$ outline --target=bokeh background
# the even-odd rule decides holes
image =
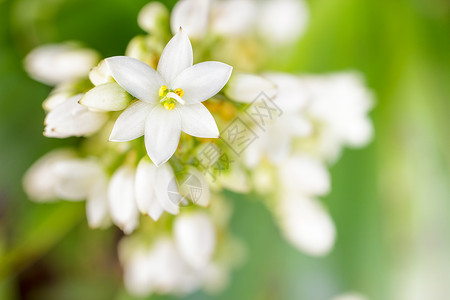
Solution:
[[[332,168],[332,192],[324,200],[337,227],[338,237],[334,250],[325,258],[311,258],[297,251],[283,240],[270,215],[256,196],[240,197],[229,193],[235,209],[232,224],[233,233],[248,243],[248,254],[246,263],[234,272],[229,288],[223,294],[212,296],[199,292],[186,299],[289,299],[326,300],[340,293],[356,290],[374,300],[450,300],[450,149],[450,3],[446,0],[310,0],[311,21],[304,37],[283,55],[277,55],[269,64],[271,69],[318,74],[334,71],[359,70],[366,76],[368,86],[375,92],[377,103],[372,115],[376,132],[375,140],[365,149],[344,151],[342,158]],[[115,245],[120,236],[118,229],[90,230],[85,220],[84,203],[69,203],[37,204],[29,201],[22,190],[21,178],[26,169],[39,157],[49,150],[58,146],[77,143],[76,139],[61,140],[44,138],[42,134],[44,113],[40,105],[51,89],[30,79],[23,69],[23,57],[34,47],[41,44],[77,40],[99,51],[105,57],[122,54],[128,41],[141,31],[136,24],[137,12],[148,0],[0,0],[0,299],[131,299],[123,287]],[[172,7],[175,1],[167,1],[167,6]]]

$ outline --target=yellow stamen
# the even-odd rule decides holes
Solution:
[[[174,91],[178,96],[183,97],[184,93],[184,91],[180,88],[175,89]]]
[[[160,97],[164,97],[167,93],[166,94],[167,90],[167,86],[163,85],[162,85],[159,90],[159,95]]]
[[[168,102],[164,103],[164,107],[168,110],[173,110],[175,106],[175,103],[166,103]]]

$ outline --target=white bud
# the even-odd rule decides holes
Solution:
[[[226,96],[230,98],[235,101],[245,103],[250,103],[254,101],[263,93],[269,98],[273,98],[276,94],[277,89],[274,83],[266,79],[261,76],[251,74],[241,73],[234,74],[234,72],[224,90]]]
[[[182,0],[177,2],[172,11],[171,18],[171,29],[173,34],[177,33],[180,27],[184,28],[183,29],[191,39],[202,39],[205,35],[208,28],[210,7],[210,0]]]
[[[108,190],[107,179],[103,176],[99,176],[95,184],[88,195],[86,205],[86,214],[88,223],[91,228],[104,228],[110,225],[110,218],[108,202]]]
[[[88,136],[98,131],[103,126],[107,119],[107,114],[100,112],[95,112],[91,111],[86,107],[77,102],[83,97],[83,94],[79,94],[67,100],[48,113],[45,119],[45,128],[44,135],[48,137],[63,138],[74,136]]]
[[[322,256],[327,254],[332,248],[335,242],[336,230],[334,225],[329,215],[324,209],[322,205],[315,199],[305,197],[300,194],[288,194],[281,198],[279,219],[283,233],[287,239],[296,247],[300,250],[312,256]]]
[[[122,166],[114,173],[110,181],[108,189],[108,198],[112,221],[127,234],[132,233],[137,226],[139,221],[139,217],[138,210],[136,206],[134,189],[135,183],[135,171],[129,167],[125,166]]]
[[[137,206],[140,212],[144,214],[148,214],[153,220],[157,221],[162,214],[164,210],[161,205],[157,198],[155,191],[156,187],[156,181],[157,167],[146,158],[144,158],[139,162],[136,173],[135,189],[136,195],[136,200]]]
[[[215,249],[216,239],[215,229],[211,219],[207,214],[200,212],[194,212],[196,213],[187,214],[178,216],[175,220],[174,227],[174,239],[179,252],[186,262],[195,269],[200,269],[205,267],[210,261]]]
[[[125,109],[129,104],[133,98],[129,93],[124,90],[121,86],[114,82],[110,82],[96,86],[90,90],[80,99],[79,103],[85,106],[94,111],[119,111]]]
[[[255,23],[258,10],[257,5],[257,1],[247,0],[226,0],[224,1],[214,1],[213,5],[211,23],[211,29],[214,34],[233,38],[237,36],[242,36],[251,33]]]
[[[51,44],[38,47],[32,50],[25,59],[25,68],[32,78],[49,85],[55,85],[60,83],[66,81],[82,77],[86,77],[89,71],[99,60],[99,56],[97,52],[93,50],[80,47],[72,43],[68,43],[64,44]]]
[[[159,2],[151,2],[144,6],[139,13],[138,18],[138,23],[141,28],[149,33],[157,33],[165,29],[168,24],[169,16],[169,12],[166,6]]]
[[[89,78],[90,80],[95,86],[103,84],[110,82],[114,82],[114,80],[106,63],[105,60],[101,60],[99,64],[90,70],[89,74]]]
[[[280,44],[282,45],[296,41],[305,30],[309,20],[309,11],[304,1],[298,0],[269,0],[263,2],[258,17],[257,27],[260,37],[273,44]]]

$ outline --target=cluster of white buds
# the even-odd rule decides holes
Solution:
[[[26,60],[26,69],[35,79],[56,86],[42,106],[46,112],[44,135],[52,138],[83,137],[75,150],[54,150],[36,162],[24,177],[24,187],[30,198],[40,201],[68,200],[77,201],[85,199],[88,224],[94,228],[104,228],[113,223],[129,236],[121,241],[119,248],[126,288],[135,295],[188,293],[201,288],[213,290],[224,286],[229,273],[239,260],[242,247],[229,232],[228,221],[231,210],[228,200],[221,197],[222,190],[231,190],[238,194],[259,193],[277,220],[287,240],[309,255],[325,255],[332,249],[336,236],[335,224],[319,199],[330,191],[330,178],[326,165],[337,160],[343,146],[360,147],[370,142],[373,132],[368,113],[372,106],[372,99],[358,73],[342,73],[318,76],[256,71],[263,70],[267,47],[255,47],[260,43],[277,47],[296,41],[306,28],[309,13],[305,3],[295,0],[180,0],[171,12],[161,3],[153,2],[144,7],[138,17],[138,23],[146,33],[131,39],[125,54],[100,60],[96,52],[69,44],[44,46],[32,51]]]

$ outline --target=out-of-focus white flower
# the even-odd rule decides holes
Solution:
[[[230,37],[243,36],[251,33],[254,27],[258,10],[258,6],[257,1],[249,0],[219,0],[213,2],[212,8],[211,25],[211,31],[215,34]]]
[[[128,107],[117,119],[110,137],[110,141],[127,141],[135,139],[145,134],[145,141],[147,152],[154,163],[158,166],[166,162],[173,154],[177,148],[181,131],[194,136],[207,138],[217,138],[219,134],[217,126],[211,114],[201,102],[210,98],[219,92],[227,82],[231,74],[232,67],[218,62],[204,62],[192,66],[193,60],[192,48],[188,36],[180,29],[177,34],[169,41],[162,54],[156,71],[149,66],[142,62],[128,57],[114,57],[106,59],[107,63],[114,78],[124,89],[139,100]]]
[[[97,52],[91,49],[82,48],[73,43],[68,43],[64,44],[51,44],[38,47],[32,50],[25,59],[25,68],[31,77],[38,81],[42,82],[49,85],[54,85],[77,78],[81,78],[86,76],[91,68],[94,67],[99,60],[99,56]]]
[[[127,290],[132,294],[138,296],[147,296],[154,293],[173,294],[184,294],[193,291],[199,287],[198,277],[183,260],[177,251],[173,241],[167,237],[163,237],[157,239],[150,248],[140,245],[126,245],[130,242],[126,239],[121,242],[119,249],[119,256],[124,269],[124,279]]]
[[[168,25],[169,19],[169,12],[166,6],[161,3],[162,2],[153,1],[144,6],[139,13],[138,18],[138,23],[141,28],[151,34],[156,34],[164,30],[164,28]]]
[[[368,298],[366,296],[359,293],[355,293],[351,292],[353,293],[348,293],[337,296],[332,298],[332,300],[368,300]]]
[[[200,39],[204,37],[207,32],[208,28],[209,19],[210,11],[210,0],[181,0],[177,2],[172,11],[171,18],[171,29],[173,34],[177,33],[181,26],[191,39]]]
[[[46,112],[48,112],[54,109],[61,104],[72,97],[79,93],[76,87],[77,82],[69,81],[57,85],[51,92],[49,96],[43,102],[42,106]]]
[[[80,104],[87,107],[93,111],[119,111],[124,109],[128,106],[131,101],[133,97],[129,94],[120,86],[114,82],[109,82],[97,86],[88,91],[79,101],[79,105]]]
[[[178,182],[180,191],[179,191],[182,203],[186,203],[190,201],[195,204],[203,207],[207,207],[210,203],[210,197],[211,195],[209,187],[208,182],[203,174],[197,169],[195,167],[189,166]]]
[[[257,20],[257,27],[260,37],[272,44],[286,44],[296,41],[302,34],[305,30],[309,20],[309,11],[304,0],[269,0],[267,1],[262,1]]]
[[[336,233],[335,227],[329,215],[324,209],[320,202],[315,199],[306,197],[297,193],[284,193],[280,200],[279,215],[279,221],[284,235],[292,244],[300,250],[310,255],[317,256],[322,256],[328,254],[334,244]]]
[[[103,180],[104,174],[101,167],[97,161],[93,159],[83,159],[75,157],[75,153],[69,150],[57,150],[49,153],[42,157],[25,173],[23,185],[26,192],[33,200],[40,201],[52,201],[59,198],[74,201],[78,201],[86,199],[93,187],[97,184],[99,180]]]
[[[180,195],[179,195],[174,173],[171,167],[167,164],[157,167],[146,158],[143,158],[140,162],[137,168],[135,186],[137,207],[141,213],[149,215],[154,221],[158,220],[164,210],[172,214],[177,214],[179,210]]]
[[[323,126],[322,131],[320,150],[327,159],[332,160],[336,159],[342,146],[347,145],[353,147],[360,147],[365,145],[372,139],[373,133],[373,126],[367,114],[373,105],[372,94],[366,89],[360,76],[354,73],[341,73],[331,75],[306,78],[312,95],[312,100],[308,108],[308,113]]]
[[[243,103],[250,103],[256,100],[259,95],[263,94],[271,99],[276,95],[277,91],[277,87],[275,83],[261,76],[245,73],[238,73],[232,75],[229,81],[224,90],[225,94],[230,98],[235,101]]]
[[[109,226],[111,221],[110,217],[108,199],[108,184],[107,180],[105,176],[98,176],[96,180],[89,192],[87,196],[86,205],[86,214],[88,223],[91,228],[103,228]]]
[[[327,168],[322,162],[315,158],[304,155],[296,155],[288,158],[279,168],[279,181],[284,191],[295,193],[300,193],[307,196],[315,196],[324,195],[328,193],[330,189],[330,177]]]
[[[105,61],[106,60],[101,60],[99,64],[90,70],[89,74],[89,78],[92,83],[96,86],[110,82],[114,82],[114,80]]]
[[[194,212],[196,213],[182,214],[176,218],[174,224],[174,235],[175,243],[180,254],[189,265],[195,269],[201,269],[208,265],[214,252],[216,244],[216,237],[214,225],[210,217],[206,214],[202,212]]]
[[[139,220],[138,210],[136,206],[134,186],[135,188],[135,171],[131,168],[127,166],[123,166],[115,171],[110,181],[108,189],[108,198],[112,221],[127,234],[130,234],[137,227]]]
[[[47,114],[45,121],[45,125],[44,135],[48,137],[63,138],[74,136],[88,136],[95,133],[103,126],[107,119],[107,115],[102,112],[97,112],[91,111],[86,107],[77,102],[83,97],[83,94],[79,94],[72,97],[59,105]]]

